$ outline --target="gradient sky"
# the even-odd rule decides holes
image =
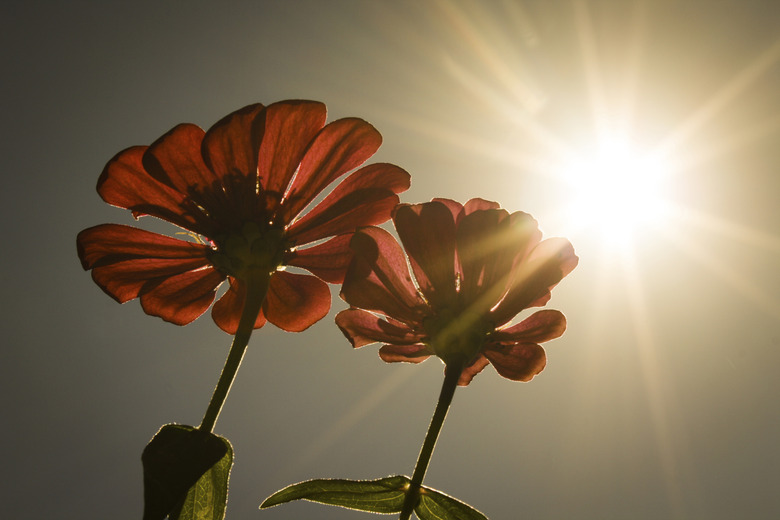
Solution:
[[[128,213],[102,203],[94,188],[105,162],[126,146],[150,143],[181,121],[207,126],[248,103],[307,97],[327,103],[330,119],[359,115],[382,132],[385,142],[373,161],[392,161],[412,173],[412,188],[401,196],[404,202],[482,197],[534,215],[547,236],[567,235],[580,256],[580,265],[554,292],[549,306],[567,314],[569,331],[546,346],[549,366],[531,384],[511,383],[488,368],[467,388],[458,390],[425,482],[473,505],[493,519],[766,519],[780,511],[780,377],[780,145],[780,3],[771,1],[349,1],[236,2],[3,2],[0,8],[3,187],[0,194],[3,229],[0,384],[4,473],[0,499],[6,518],[140,518],[142,509],[140,452],[160,425],[170,422],[199,424],[231,341],[207,316],[183,328],[143,314],[137,301],[118,306],[81,269],[74,244],[77,231],[102,222],[133,223]],[[302,502],[258,512],[261,500],[287,484],[315,477],[366,478],[411,472],[441,385],[442,365],[434,359],[417,366],[382,363],[371,346],[354,352],[333,324],[332,315],[346,305],[336,297],[331,315],[300,335],[267,326],[256,333],[215,432],[230,438],[236,451],[227,513],[230,520],[355,519],[370,515]],[[670,216],[637,229],[631,244],[615,247],[591,225],[574,226],[564,217],[570,190],[554,165],[563,155],[594,149],[604,127],[620,127],[645,149],[661,150],[671,165],[667,177]]]

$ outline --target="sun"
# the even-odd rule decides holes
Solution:
[[[598,139],[589,152],[573,155],[560,168],[558,174],[563,180],[568,191],[565,204],[566,227],[578,234],[585,232],[596,235],[603,243],[613,246],[624,246],[631,243],[636,235],[648,228],[660,225],[667,216],[669,208],[668,189],[665,182],[671,169],[667,159],[649,151],[643,151],[634,147],[627,136],[612,134]]]

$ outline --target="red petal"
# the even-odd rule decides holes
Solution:
[[[236,334],[246,298],[246,285],[230,276],[228,279],[230,286],[227,292],[216,302],[212,308],[212,317],[216,324],[224,331],[232,335]],[[254,329],[260,328],[266,323],[266,319],[261,309],[254,324]]]
[[[141,303],[144,311],[148,314],[160,317],[166,321],[179,325],[184,325],[190,323],[204,313],[214,299],[216,288],[225,278],[223,274],[213,268],[209,267],[200,270],[187,272],[166,279],[146,292],[146,287],[141,293]]]
[[[473,198],[466,202],[463,206],[463,210],[461,213],[461,218],[472,213],[476,211],[491,210],[495,210],[500,209],[500,204],[496,202],[483,199],[479,198]]]
[[[257,217],[259,201],[257,193],[257,170],[258,152],[260,145],[259,128],[257,122],[263,107],[260,103],[243,108],[228,115],[214,125],[206,132],[202,144],[202,154],[205,162],[211,171],[220,179],[221,187],[224,192],[224,201],[208,208],[211,218],[226,228],[237,229],[247,221]]]
[[[430,202],[435,202],[443,204],[449,209],[453,216],[453,220],[457,220],[458,217],[463,210],[463,205],[456,201],[450,199],[442,198],[433,198]]]
[[[423,334],[415,331],[402,323],[395,321],[386,321],[368,312],[358,309],[348,309],[338,313],[335,319],[336,324],[354,347],[358,348],[376,342],[382,342],[400,345],[407,345],[418,342],[422,339]]]
[[[540,345],[529,343],[520,343],[508,346],[490,346],[485,349],[484,354],[500,375],[511,380],[527,382],[543,370],[546,364],[546,356],[544,350]]]
[[[205,134],[202,144],[202,153],[206,164],[217,177],[221,179],[227,176],[238,174],[248,179],[247,183],[255,192],[259,144],[258,131],[255,124],[258,114],[265,108],[260,104],[252,104],[229,114],[213,125]]]
[[[480,353],[469,366],[465,367],[461,373],[458,383],[459,386],[467,386],[475,376],[483,370],[489,363],[488,359]]]
[[[203,245],[186,242],[128,226],[105,224],[83,230],[77,237],[77,248],[84,270],[93,269],[92,276],[94,281],[108,294],[121,303],[125,302],[137,297],[144,286],[154,286],[166,278],[209,265],[207,255],[210,249]]]
[[[485,312],[497,303],[506,290],[509,279],[509,267],[511,266],[513,245],[503,231],[508,214],[505,210],[495,209],[481,209],[468,214],[461,213],[457,227],[457,240],[458,256],[461,269],[461,293],[465,301],[475,303],[479,300],[480,308],[474,310],[479,313]],[[507,265],[497,281],[488,276],[488,271],[495,272],[488,269],[488,264],[498,261]]]
[[[378,227],[367,227],[356,232],[351,242],[351,247],[355,254],[344,281],[341,292],[342,298],[352,306],[381,313],[408,324],[420,324],[426,312],[425,302],[419,296],[411,278],[402,249],[389,233]]]
[[[153,178],[144,168],[141,160],[148,147],[137,146],[125,150],[119,153],[108,162],[98,180],[97,190],[101,197],[109,204],[134,211],[133,216],[152,215],[197,232],[207,232],[199,225],[204,223],[202,216],[197,215],[195,208],[185,195]]]
[[[412,205],[398,205],[393,214],[394,224],[409,257],[409,261],[420,289],[430,304],[434,306],[445,305],[454,301],[456,296],[455,257],[455,221],[449,208],[443,203],[435,201],[427,203]]]
[[[200,127],[192,124],[180,124],[152,144],[143,156],[143,164],[146,170],[152,177],[176,190],[191,199],[210,213],[217,208],[227,203],[220,178],[207,167],[202,157],[201,148],[205,133]]]
[[[204,245],[188,242],[129,226],[113,224],[103,224],[86,229],[80,232],[77,238],[77,249],[79,257],[85,270],[100,266],[134,258],[205,259],[210,249]]]
[[[462,273],[461,293],[466,301],[481,301],[485,311],[499,301],[508,288],[513,271],[512,267],[525,257],[528,251],[537,244],[541,236],[536,221],[529,215],[519,212],[508,215],[505,211],[491,209],[475,211],[461,218],[458,223],[458,252]]]
[[[206,166],[202,159],[201,150],[202,141],[205,134],[204,130],[194,124],[184,123],[178,125],[156,140],[147,150],[143,159],[143,164],[148,173],[157,180],[166,184],[183,194],[187,194],[190,189],[195,186],[201,188],[213,186],[214,182],[220,180]]]
[[[290,253],[284,260],[285,265],[299,267],[307,270],[321,279],[330,283],[342,283],[348,266],[352,256],[352,250],[348,247],[353,234],[347,234],[335,237],[321,244],[303,249],[298,249]]]
[[[357,227],[384,223],[390,218],[390,211],[397,204],[399,199],[395,194],[407,190],[410,185],[410,176],[406,171],[392,164],[380,163],[362,168],[345,179],[319,204],[289,228],[288,236],[298,244],[303,244],[334,235],[353,232]]]
[[[432,354],[424,344],[415,344],[413,345],[383,345],[379,350],[379,355],[382,360],[386,362],[400,362],[419,363],[429,358]]]
[[[328,124],[322,129],[311,143],[303,158],[298,172],[293,180],[286,198],[285,207],[286,219],[290,220],[302,210],[328,185],[337,178],[360,165],[375,153],[381,143],[381,136],[375,128],[365,121],[355,118],[346,118]]]
[[[92,277],[96,284],[119,303],[124,303],[137,297],[147,287],[154,287],[166,279],[186,272],[196,270],[208,265],[206,260],[201,258],[189,259],[170,259],[136,258],[93,268]]]
[[[507,322],[524,309],[545,304],[550,299],[550,291],[560,280],[574,269],[578,262],[578,258],[568,240],[561,238],[551,238],[543,241],[537,245],[523,262],[514,269],[512,285],[506,296],[492,313],[494,323],[499,324]]]
[[[261,188],[276,195],[278,201],[282,198],[309,144],[326,123],[326,107],[323,103],[308,101],[285,101],[269,105],[258,122],[261,126],[262,136],[259,152],[258,167]]]
[[[268,321],[287,332],[299,332],[307,328],[326,316],[329,311],[331,303],[331,297],[329,287],[324,282],[313,276],[296,274],[281,271],[273,274],[270,281],[268,294],[263,306],[263,310]]]
[[[566,326],[566,320],[564,315],[559,310],[540,310],[521,322],[513,326],[497,331],[491,335],[492,339],[498,342],[542,343],[559,337],[565,332]]]

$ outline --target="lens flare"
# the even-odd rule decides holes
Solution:
[[[627,138],[620,136],[611,136],[600,139],[594,153],[579,155],[570,159],[561,167],[561,174],[570,191],[566,211],[568,215],[568,226],[579,231],[595,231],[605,242],[615,245],[630,243],[634,235],[644,227],[658,225],[669,211],[664,180],[670,169],[666,161],[653,153],[643,153],[632,146]]]

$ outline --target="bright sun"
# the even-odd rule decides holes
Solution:
[[[592,154],[575,156],[562,166],[560,172],[571,191],[566,208],[568,224],[572,229],[598,233],[604,242],[613,246],[622,246],[631,243],[633,237],[645,227],[659,225],[668,211],[668,203],[665,199],[665,187],[663,182],[669,171],[669,165],[658,156],[635,149],[627,139],[620,136],[611,136],[601,139]]]

